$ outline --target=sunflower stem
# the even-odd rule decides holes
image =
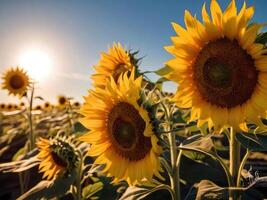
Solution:
[[[176,144],[175,133],[174,135],[171,131],[168,135],[170,146],[171,165],[172,167],[172,176],[170,180],[171,182],[171,187],[174,192],[176,200],[180,200],[180,190],[179,173],[179,164],[177,168],[176,162],[177,164],[177,151]],[[168,125],[168,129],[172,130],[171,129],[170,125]],[[180,163],[179,161],[178,164]],[[180,158],[179,159],[180,161]]]
[[[235,186],[237,186],[238,168],[239,170],[240,160],[240,144],[236,138],[236,135],[233,128],[231,126],[230,133],[229,149],[230,163],[230,173],[234,181]],[[230,200],[238,199],[234,192],[230,192],[229,197]]]
[[[181,199],[180,194],[181,189],[180,184],[180,167],[181,159],[183,154],[183,150],[180,150],[177,157],[176,162],[175,168],[176,170],[177,176],[176,174],[177,178],[177,189],[178,193],[175,195],[178,195],[177,198],[179,200]]]
[[[77,195],[76,199],[79,200],[83,199],[82,198],[81,186],[82,182],[81,184],[82,176],[83,161],[83,157],[81,153],[79,152],[78,151],[79,156],[79,160],[77,169],[78,171],[77,179],[76,179]]]
[[[33,103],[34,93],[35,87],[34,89],[34,84],[33,82],[31,93],[29,108],[29,117],[30,133],[29,135],[30,139],[30,151],[34,149],[35,145],[35,140],[33,131],[33,127],[32,112]]]
[[[69,104],[67,110],[68,120],[71,131],[72,134],[74,131],[74,125],[72,121],[73,117],[72,114],[73,116],[73,109],[70,102],[69,100],[68,103]]]
[[[237,187],[240,187],[241,185],[241,174],[247,160],[250,154],[250,151],[247,149],[246,153],[242,160],[238,171],[237,182]]]
[[[23,174],[22,173],[24,172],[20,172],[18,173],[20,186],[21,195],[24,194],[24,189],[23,178]]]

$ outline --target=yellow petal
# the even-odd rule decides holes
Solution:
[[[162,149],[158,144],[158,138],[154,135],[152,135],[151,138],[152,147],[154,152],[158,154],[161,154],[162,153]]]
[[[226,37],[232,40],[236,38],[237,22],[237,18],[235,17],[233,17],[229,19],[225,22],[224,27],[224,32],[225,36],[228,36]]]
[[[172,23],[172,25],[174,29],[177,34],[178,35],[182,37],[190,43],[194,44],[195,43],[193,39],[192,38],[184,28],[178,24],[174,23]]]
[[[222,11],[219,5],[216,0],[212,0],[211,3],[210,7],[212,19],[214,24],[218,27],[219,27],[220,31],[222,28]]]
[[[108,141],[106,141],[106,142],[98,144],[96,144],[92,145],[90,150],[88,151],[88,155],[91,156],[97,156],[103,153],[108,150],[108,149],[111,145],[112,144]]]
[[[259,58],[254,61],[257,69],[262,72],[267,72],[267,56],[263,56]]]
[[[244,48],[242,49],[246,49],[254,43],[257,36],[257,34],[259,30],[262,26],[258,24],[254,24],[250,26],[244,33],[243,37],[240,38],[239,41],[241,45]]]
[[[224,17],[224,21],[226,22],[232,18],[233,17],[237,16],[237,10],[235,2],[235,0],[232,0],[231,2],[226,9],[223,15]]]
[[[205,3],[204,2],[202,9],[202,15],[203,21],[205,24],[210,23],[211,19],[210,21],[210,17],[207,12],[206,9]]]

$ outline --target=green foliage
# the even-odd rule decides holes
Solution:
[[[267,149],[267,135],[254,134],[248,133],[237,133],[236,136],[239,142],[247,149],[252,152],[255,151],[260,151],[258,152],[266,151]]]
[[[165,65],[165,66],[154,72],[156,73],[156,74],[160,76],[164,76],[168,74],[173,71],[169,66]]]
[[[50,199],[54,197],[58,197],[62,196],[69,190],[71,185],[74,181],[76,176],[77,176],[75,169],[72,173],[67,176],[63,176],[54,180],[50,181],[42,180],[44,181],[39,182],[39,183],[24,194],[17,199],[20,200],[25,200],[23,199],[31,200],[42,199],[40,198]]]
[[[155,192],[159,190],[165,190],[169,191],[172,197],[174,198],[171,190],[169,186],[165,185],[159,185],[155,187],[138,187],[132,186],[127,188],[127,189],[124,193],[120,198],[119,200],[126,200],[130,199],[135,200],[139,200],[143,199],[149,195],[150,195]]]
[[[258,35],[255,41],[256,43],[260,43],[264,45],[266,45],[267,41],[267,32],[265,32],[258,34]]]
[[[104,184],[98,179],[96,180],[94,180],[94,182],[84,187],[82,191],[82,195],[83,199],[92,199],[97,198],[97,193],[99,193],[103,188]]]

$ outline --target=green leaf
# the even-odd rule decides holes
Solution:
[[[164,67],[154,72],[158,75],[161,76],[162,76],[166,75],[173,71],[169,66],[165,65]]]
[[[0,166],[0,171],[7,172],[20,172],[25,171],[39,164],[41,162],[35,157],[31,157],[31,158],[23,160],[16,161],[5,163],[1,163]]]
[[[35,186],[19,197],[18,200],[25,200],[23,199],[31,200],[42,199],[42,198],[46,199],[50,199],[54,197],[58,197],[62,196],[68,191],[70,187],[74,182],[77,174],[75,170],[73,170],[72,173],[66,176],[58,177],[57,179],[50,181],[44,180],[40,182]]]
[[[197,190],[196,200],[204,200],[223,199],[228,199],[228,190],[224,188],[220,187],[212,182],[208,180],[202,180],[201,182],[197,184],[198,192]]]
[[[83,198],[86,199],[91,199],[91,197],[95,195],[98,192],[103,189],[103,183],[99,181],[98,182],[88,185],[87,186],[83,188],[82,193]]]
[[[88,131],[80,122],[76,122],[74,125],[74,132],[84,132]]]
[[[36,96],[33,98],[38,99],[44,101],[44,98],[40,96]]]
[[[211,135],[210,135],[203,137],[200,135],[196,135],[194,136],[189,138],[185,141],[182,143],[187,143],[187,144],[180,146],[177,148],[184,150],[194,151],[209,155],[210,156],[215,157],[217,156],[215,150],[213,143],[211,139]],[[188,143],[189,141],[191,143]]]
[[[12,161],[20,160],[18,159],[25,154],[25,146],[21,148],[15,153],[16,154],[12,157]]]
[[[237,133],[236,136],[237,140],[246,148],[251,151],[266,151],[267,147],[267,135],[254,134],[248,133]]]
[[[174,199],[173,193],[171,189],[168,185],[160,185],[153,188],[149,187],[151,188],[140,187],[132,186],[128,187],[124,193],[120,198],[119,200],[130,200],[128,199],[135,200],[140,200],[146,197],[152,193],[159,190],[165,190],[169,191],[173,198]]]
[[[267,32],[262,33],[258,34],[256,40],[255,41],[256,43],[260,43],[265,45],[267,42]]]

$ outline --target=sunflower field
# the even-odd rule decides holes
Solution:
[[[119,43],[114,43],[106,52],[102,53],[99,61],[94,67],[94,73],[91,77],[92,85],[82,103],[65,96],[58,96],[57,104],[46,101],[35,91],[38,84],[22,67],[12,67],[2,74],[2,89],[21,100],[20,104],[0,103],[0,199],[34,200],[39,199],[60,199],[64,200],[107,199],[129,200],[148,199],[198,200],[207,199],[255,200],[267,198],[267,47],[267,33],[260,31],[266,24],[251,22],[254,12],[254,8],[245,4],[238,11],[235,0],[231,0],[227,8],[223,11],[216,0],[211,0],[209,12],[204,4],[202,8],[202,21],[186,10],[184,16],[185,27],[176,23],[172,24],[177,35],[171,37],[172,45],[164,47],[172,56],[161,69],[154,71],[140,71],[141,59],[138,55],[138,51],[128,50]],[[178,86],[175,93],[166,92],[161,88],[165,81],[175,82]],[[162,77],[154,82],[147,77],[147,73],[154,73]],[[35,105],[36,98],[43,104]]]

